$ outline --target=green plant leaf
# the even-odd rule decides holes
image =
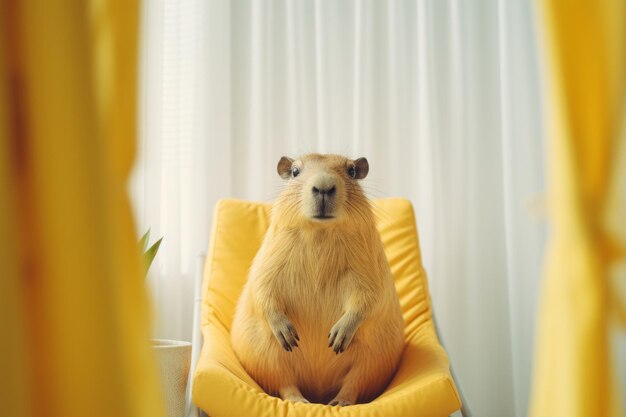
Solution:
[[[140,246],[142,252],[145,252],[147,247],[150,235],[151,229],[148,229],[147,231],[142,237],[139,242],[139,246]]]
[[[163,239],[162,237],[156,242],[144,253],[145,271],[147,275],[147,273],[157,253]]]

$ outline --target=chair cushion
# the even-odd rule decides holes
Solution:
[[[343,407],[289,402],[266,394],[241,366],[231,347],[229,334],[236,304],[247,277],[248,270],[268,228],[271,205],[237,200],[222,200],[216,205],[211,241],[207,258],[203,287],[202,328],[204,343],[194,376],[193,397],[195,403],[212,417],[291,416],[412,416],[437,417],[446,416],[461,408],[460,399],[449,370],[448,358],[435,333],[426,276],[421,261],[418,238],[412,206],[408,200],[396,198],[373,201],[378,221],[378,226],[398,292],[405,325],[405,349],[397,372],[391,383],[381,395],[370,403]]]

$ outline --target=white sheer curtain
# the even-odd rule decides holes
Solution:
[[[480,417],[525,416],[527,411],[537,289],[540,275],[545,225],[541,208],[544,189],[544,163],[537,45],[530,0],[306,1],[149,0],[144,4],[141,151],[133,188],[139,225],[165,237],[148,282],[155,295],[158,337],[190,339],[194,257],[207,247],[213,204],[222,196],[271,201],[281,186],[275,168],[280,155],[298,155],[305,152],[338,152],[352,157],[367,156],[371,172],[364,185],[372,197],[406,196],[415,204],[425,266],[429,274],[432,297],[447,347],[474,412]]]

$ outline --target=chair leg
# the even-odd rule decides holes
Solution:
[[[461,408],[461,413],[462,417],[473,417],[473,414],[471,413],[467,399],[465,396],[459,380],[455,373],[453,368],[452,361],[450,361],[450,368],[453,379],[458,390],[461,398],[462,407]],[[443,342],[442,343],[443,346]]]
[[[469,408],[469,404],[465,396],[459,380],[454,371],[453,363],[452,359],[448,353],[451,374],[457,388],[459,395],[461,399],[462,406],[460,412],[463,417],[473,417],[473,415]],[[443,340],[435,314],[434,308],[432,312],[433,321],[435,325],[435,330],[439,341],[446,351],[444,340]]]
[[[193,404],[192,398],[193,376],[202,346],[201,325],[200,321],[202,300],[202,286],[204,266],[206,257],[204,253],[198,253],[195,277],[194,302],[193,328],[192,331],[192,354],[187,386],[186,399],[186,406],[185,417],[205,417],[206,415]]]

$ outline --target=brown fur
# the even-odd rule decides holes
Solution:
[[[403,348],[403,324],[398,299],[370,204],[356,180],[367,175],[368,166],[365,158],[354,161],[335,155],[309,154],[296,161],[283,157],[278,165],[279,174],[288,180],[283,191],[273,206],[270,225],[260,249],[254,261],[237,308],[232,328],[232,345],[244,368],[269,394],[278,394],[284,399],[346,405],[369,401],[382,391],[394,374]],[[317,185],[324,187],[335,186],[334,198],[325,197],[325,206],[332,219],[318,220],[312,217],[322,208],[318,197],[310,190]],[[300,169],[298,177],[292,177],[292,165]],[[349,175],[349,167],[356,167],[355,179]]]

